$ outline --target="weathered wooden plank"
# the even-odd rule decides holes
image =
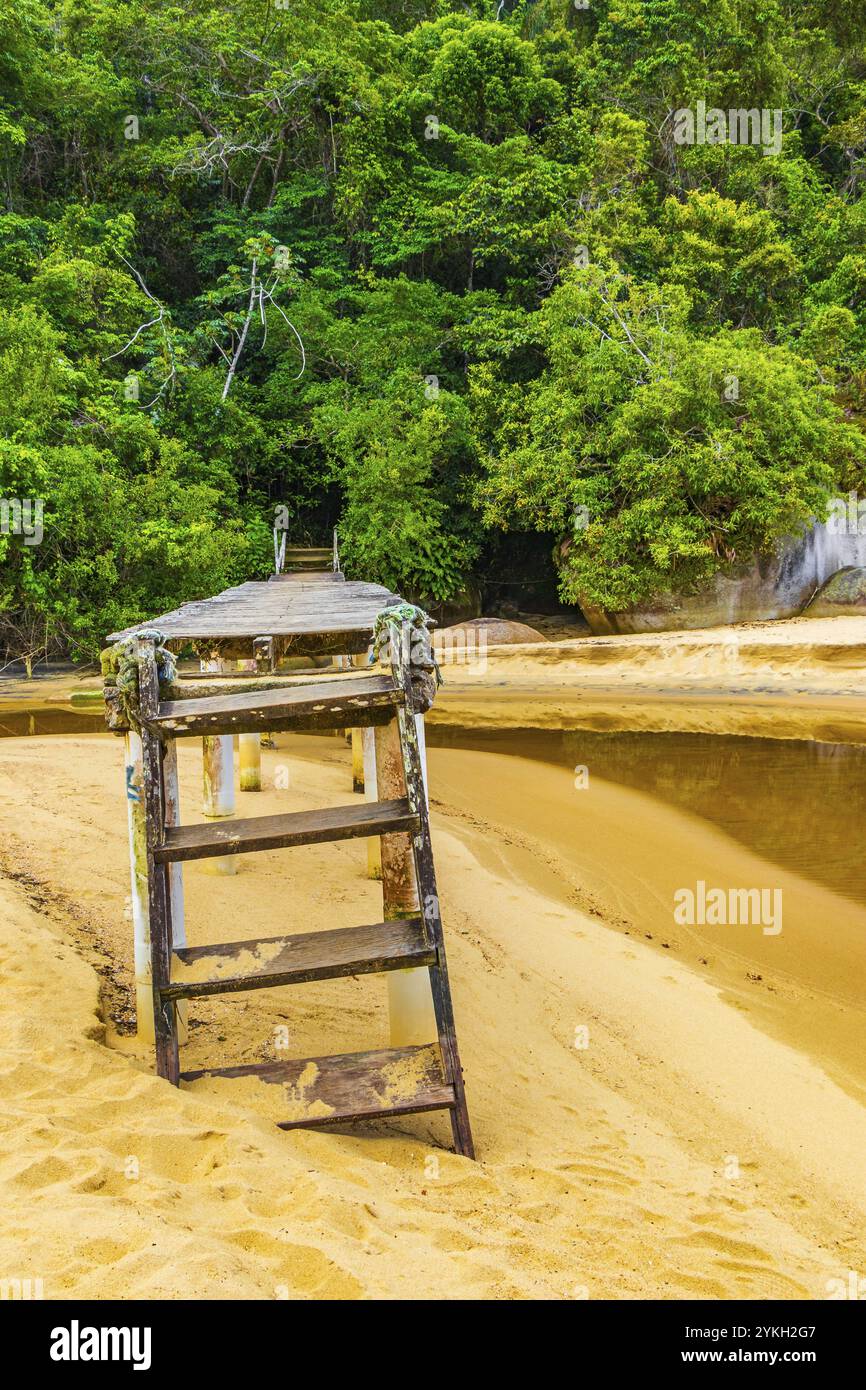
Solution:
[[[294,563],[313,562],[325,562],[329,569],[333,561],[333,550],[331,546],[323,547],[317,547],[287,546],[284,552],[285,561]]]
[[[428,1045],[186,1072],[180,1078],[187,1083],[204,1077],[235,1078],[255,1077],[268,1084],[284,1086],[289,1114],[286,1120],[278,1122],[281,1129],[315,1127],[453,1107],[454,1091],[445,1079],[437,1044]]]
[[[345,575],[338,571],[328,571],[299,568],[291,571],[272,576],[269,582],[291,581],[295,583],[301,583],[308,582],[312,578],[321,583],[346,583]]]
[[[187,825],[166,829],[164,843],[154,850],[156,862],[162,863],[204,858],[244,852],[252,852],[334,841],[397,830],[412,830],[417,824],[417,815],[411,812],[405,799],[385,802],[358,804],[271,816]]]
[[[262,674],[241,673],[237,674],[204,672],[180,676],[170,683],[162,682],[160,689],[162,703],[210,698],[225,695],[253,694],[268,690],[291,690],[315,684],[327,683],[329,688],[339,689],[341,683],[358,678],[358,673],[348,673],[329,667],[317,667],[282,673],[277,672]]]
[[[337,686],[331,683],[311,683],[249,693],[224,694],[194,699],[175,700],[162,703],[150,726],[173,736],[180,736],[291,728],[305,723],[317,727],[338,727],[349,723],[351,719],[362,723],[366,714],[382,711],[385,718],[403,699],[403,691],[387,676],[371,676],[345,680]]]
[[[194,601],[149,620],[149,624],[173,640],[203,638],[259,637],[263,632],[278,638],[303,635],[351,633],[365,627],[370,631],[378,613],[387,605],[399,601],[398,597],[382,586],[353,581],[334,583],[331,578],[318,580],[307,575],[292,583],[252,582],[240,585],[207,599]],[[112,642],[136,630],[130,628],[110,636]]]
[[[303,608],[299,606],[287,613],[286,608],[258,606],[254,609],[218,610],[172,618],[159,616],[148,623],[172,640],[244,637],[252,641],[259,635],[263,625],[267,624],[275,638],[345,633],[350,634],[367,627],[370,633],[381,606],[378,602],[364,605],[329,608],[315,604]],[[292,585],[277,585],[275,590],[283,594],[292,592]],[[112,635],[111,641],[132,635],[134,630]]]
[[[428,964],[436,954],[426,941],[420,918],[408,921],[390,922],[296,935],[217,944],[174,951],[172,981],[161,991],[164,998],[194,997],[401,969]]]

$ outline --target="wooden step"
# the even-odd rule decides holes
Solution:
[[[166,828],[164,842],[153,849],[154,862],[162,863],[222,856],[235,853],[252,852],[406,831],[416,831],[419,817],[412,812],[406,799],[383,802],[372,802],[255,818],[218,820]]]
[[[176,700],[160,703],[156,716],[147,725],[172,737],[310,728],[355,727],[386,722],[392,717],[395,707],[404,701],[404,693],[388,675],[371,675],[348,679],[319,681],[279,688]]]
[[[346,583],[345,575],[339,571],[308,568],[300,568],[270,576],[271,581],[293,581],[298,586],[305,584]]]
[[[429,965],[435,962],[436,951],[426,942],[421,918],[340,929],[174,950],[171,983],[160,992],[167,998],[196,997]]]
[[[284,1129],[321,1126],[454,1107],[454,1089],[446,1080],[437,1043],[425,1045],[262,1064],[253,1064],[181,1073],[181,1081],[190,1082],[204,1077],[233,1078],[255,1077],[266,1083],[285,1087],[288,1117],[277,1124]]]
[[[301,563],[320,564],[325,561],[325,567],[330,567],[334,555],[333,547],[287,547],[284,552],[284,559],[286,563]]]

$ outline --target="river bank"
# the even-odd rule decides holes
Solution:
[[[432,725],[467,728],[549,728],[741,734],[769,738],[849,742],[866,741],[866,618],[845,617],[819,620],[802,619],[645,636],[585,637],[533,645],[486,647],[480,637],[438,641],[445,685],[428,719]]]

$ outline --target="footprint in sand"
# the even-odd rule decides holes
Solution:
[[[19,1185],[35,1189],[45,1188],[70,1179],[74,1172],[73,1166],[54,1155],[36,1160],[19,1171],[12,1180]]]
[[[774,1266],[773,1256],[759,1245],[732,1236],[717,1228],[692,1232],[675,1240],[676,1245],[709,1250],[714,1271],[723,1271],[726,1276],[726,1291],[723,1297],[731,1297],[732,1288],[738,1297],[766,1299],[806,1298],[810,1296],[808,1288],[790,1276],[780,1273]]]
[[[108,1266],[116,1263],[123,1259],[129,1252],[128,1246],[122,1242],[106,1237],[86,1240],[76,1249],[76,1255],[85,1260],[92,1266]]]
[[[709,1246],[715,1254],[724,1254],[741,1260],[753,1262],[771,1262],[771,1256],[762,1248],[754,1243],[742,1240],[716,1229],[695,1231],[684,1237],[678,1239],[678,1243],[696,1246]]]
[[[479,1242],[477,1237],[465,1231],[455,1228],[449,1228],[446,1232],[437,1233],[433,1238],[432,1243],[438,1250],[464,1252],[476,1249]]]
[[[598,1163],[584,1162],[576,1162],[564,1166],[568,1172],[572,1172],[580,1179],[593,1185],[601,1183],[616,1191],[625,1191],[634,1189],[637,1185],[637,1178],[622,1170]]]
[[[562,1207],[553,1203],[520,1204],[516,1209],[516,1214],[526,1221],[538,1224],[555,1222],[561,1218],[563,1214]]]
[[[732,1261],[721,1260],[716,1262],[718,1266],[730,1272],[734,1279],[734,1289],[737,1297],[762,1300],[807,1299],[813,1295],[807,1285],[777,1271],[742,1264]]]
[[[278,1259],[273,1297],[283,1297],[280,1285],[286,1285],[289,1298],[302,1297],[333,1300],[362,1299],[366,1293],[359,1280],[336,1264],[315,1247],[271,1240],[272,1252]],[[262,1232],[254,1231],[235,1235],[262,1236]]]

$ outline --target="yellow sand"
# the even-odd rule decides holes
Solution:
[[[430,1073],[432,1067],[438,1071],[441,1067],[438,1046],[415,1054],[390,1063],[382,1071],[380,1093],[385,1103],[394,1105],[417,1095]]]
[[[351,1132],[280,1132],[272,1122],[286,1101],[281,1086],[205,1081],[177,1090],[153,1078],[149,1053],[102,1024],[97,1006],[122,1014],[130,980],[131,925],[123,918],[128,876],[120,742],[96,736],[0,742],[0,826],[4,864],[19,881],[0,880],[0,1092],[2,1096],[0,1266],[6,1277],[43,1278],[46,1297],[335,1298],[825,1297],[827,1282],[864,1266],[866,1114],[858,1099],[865,1064],[857,1048],[863,929],[853,905],[805,883],[799,919],[787,898],[783,956],[772,954],[758,932],[708,946],[697,929],[672,929],[662,881],[714,880],[752,883],[763,866],[721,834],[641,795],[597,782],[578,794],[565,773],[518,759],[434,750],[430,757],[436,852],[459,1034],[480,1163],[450,1155],[445,1118],[420,1115]],[[190,944],[377,920],[380,887],[366,880],[363,842],[244,857],[236,878],[186,870],[187,927]],[[291,1057],[388,1045],[385,981],[363,978],[193,1002],[185,1068],[274,1059],[287,1031]],[[262,814],[351,800],[349,753],[340,739],[293,739],[264,755],[265,793],[239,796],[239,814]],[[186,816],[196,819],[201,775],[198,748],[182,744],[179,764]],[[289,791],[273,791],[276,765],[289,766]]]
[[[181,960],[177,955],[173,956],[171,977],[174,982],[187,984],[264,973],[268,967],[285,949],[283,941],[260,943],[255,950],[244,950],[235,956],[207,957],[188,962]]]
[[[320,1100],[309,1099],[306,1094],[315,1084],[319,1074],[319,1067],[311,1060],[304,1068],[296,1084],[288,1089],[286,1112],[281,1118],[292,1120],[321,1117],[333,1112],[333,1108]]]

